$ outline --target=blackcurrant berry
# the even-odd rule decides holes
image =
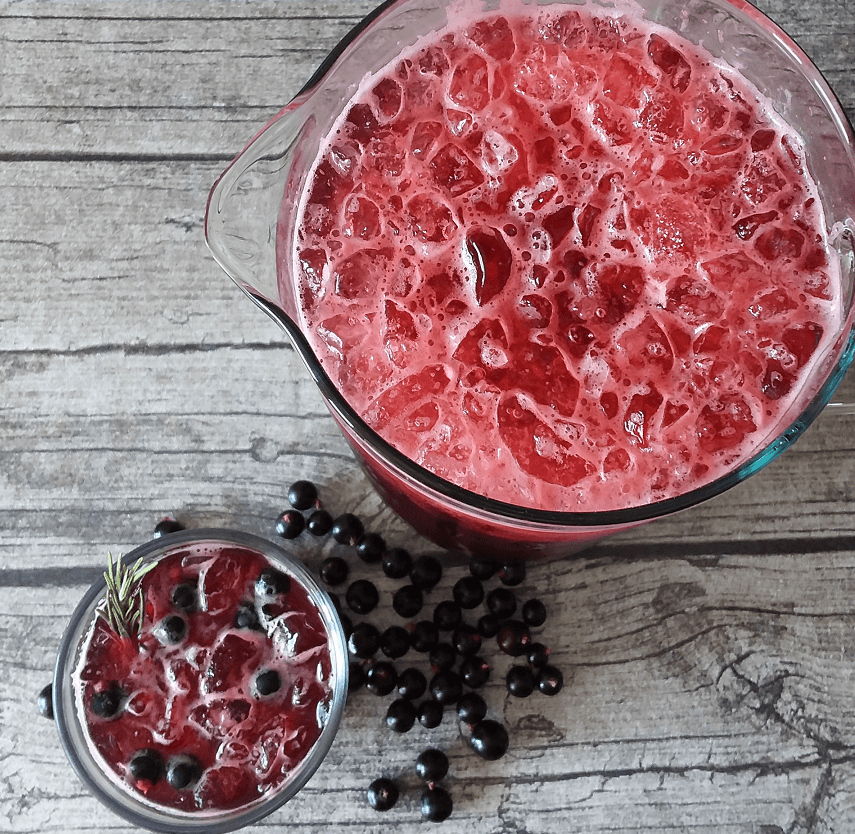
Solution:
[[[182,583],[173,588],[171,596],[171,602],[175,607],[186,610],[191,610],[196,606],[197,598],[197,594],[196,587],[188,583]]]
[[[484,588],[480,581],[474,577],[470,576],[464,576],[455,583],[452,590],[452,594],[455,602],[463,609],[472,609],[480,605],[484,598]]]
[[[54,720],[54,715],[52,693],[53,691],[52,684],[47,684],[39,693],[37,699],[37,708],[41,716],[50,720]]]
[[[498,572],[498,576],[501,582],[507,586],[516,586],[520,584],[525,580],[526,574],[526,569],[525,564],[521,562],[507,564],[501,567]]]
[[[471,575],[482,582],[490,579],[495,574],[498,567],[495,562],[487,559],[476,557],[471,557],[469,564],[469,570]]]
[[[360,622],[353,627],[348,638],[348,651],[357,658],[366,659],[374,656],[380,647],[380,632],[373,624],[366,622]]]
[[[537,628],[545,623],[547,616],[546,608],[543,603],[537,599],[531,599],[524,603],[521,610],[523,621],[532,628]]]
[[[302,513],[294,509],[290,509],[282,512],[278,517],[276,521],[275,528],[278,535],[284,539],[296,539],[304,531],[306,524],[305,519]]]
[[[527,626],[523,622],[511,620],[503,624],[497,635],[497,642],[502,651],[513,657],[518,657],[526,654],[531,643],[531,637]]]
[[[458,604],[450,600],[446,600],[437,604],[433,613],[433,622],[440,631],[452,631],[459,627],[462,621],[462,613]]]
[[[379,601],[379,593],[377,588],[373,583],[368,580],[362,579],[351,583],[346,592],[345,599],[347,604],[355,613],[363,616],[369,614],[377,605]]]
[[[357,542],[364,534],[364,528],[362,522],[354,515],[350,513],[344,513],[335,519],[331,532],[334,539],[340,543],[355,546]]]
[[[481,688],[489,680],[491,668],[481,656],[472,656],[464,659],[460,665],[459,671],[464,683],[469,687],[473,689]]]
[[[327,585],[333,587],[341,584],[347,580],[349,573],[349,567],[347,562],[342,558],[338,556],[330,556],[324,560],[319,569],[319,575],[322,581]]]
[[[440,642],[429,651],[429,660],[432,670],[436,672],[452,668],[457,659],[457,653],[453,647],[448,643]]]
[[[287,594],[290,589],[290,577],[282,571],[272,567],[268,567],[261,572],[255,584],[256,593],[260,596],[265,597],[277,596]]]
[[[434,699],[445,706],[455,705],[462,694],[462,680],[459,674],[451,670],[444,670],[434,675],[429,684],[429,689]]]
[[[437,584],[442,576],[442,568],[437,558],[425,555],[415,559],[410,574],[411,583],[425,590],[429,590]]]
[[[477,625],[477,630],[480,635],[485,638],[496,637],[501,626],[502,620],[492,614],[486,614],[479,618]]]
[[[467,656],[475,654],[479,651],[482,644],[481,636],[477,629],[467,624],[463,623],[454,632],[451,643],[457,653],[463,656]]]
[[[474,692],[469,692],[462,695],[457,704],[457,710],[458,718],[466,724],[473,725],[484,719],[487,713],[487,704],[483,697]]]
[[[439,629],[432,621],[424,620],[415,624],[410,636],[410,642],[411,646],[415,651],[423,653],[428,652],[439,643]]]
[[[395,732],[400,733],[408,732],[414,725],[417,716],[415,707],[411,701],[403,698],[392,701],[387,710],[386,717],[386,723],[389,728]]]
[[[109,687],[93,694],[90,704],[90,708],[95,715],[104,718],[110,718],[117,714],[119,710],[123,696],[123,693],[117,682],[112,682]]]
[[[381,634],[380,641],[380,649],[384,655],[392,659],[396,659],[405,655],[410,648],[410,635],[408,631],[401,626],[390,626]]]
[[[282,684],[281,678],[277,670],[265,670],[256,675],[255,682],[255,686],[256,690],[260,696],[265,696],[272,695],[280,689]]]
[[[172,614],[164,618],[158,626],[157,631],[162,641],[166,644],[176,644],[183,640],[187,632],[187,623],[183,617],[177,614]]]
[[[446,754],[442,751],[436,748],[428,748],[418,755],[415,765],[416,774],[419,778],[427,782],[436,782],[441,780],[447,775],[449,768],[449,762]]]
[[[363,562],[370,564],[380,561],[386,548],[385,540],[379,535],[375,533],[366,533],[360,537],[356,545],[356,553]]]
[[[394,689],[397,683],[397,674],[393,664],[386,662],[381,661],[373,663],[366,673],[366,688],[375,695],[384,696],[390,694]]]
[[[487,594],[485,602],[488,612],[498,619],[502,620],[510,618],[515,613],[517,606],[516,598],[514,592],[507,588],[500,587],[492,590]]]
[[[550,651],[543,643],[531,643],[527,651],[528,664],[535,669],[539,669],[547,665]]]
[[[320,537],[328,534],[331,530],[333,526],[333,518],[329,512],[323,509],[314,511],[310,514],[306,522],[306,527],[309,533],[316,537]]]
[[[399,790],[396,784],[391,779],[385,778],[380,778],[373,781],[368,788],[367,797],[367,801],[372,808],[377,811],[386,811],[392,808],[396,803],[399,797]]]
[[[307,480],[298,480],[291,485],[288,491],[288,500],[291,506],[297,510],[308,510],[316,504],[318,497],[318,490],[314,483]]]
[[[386,576],[393,579],[399,579],[408,575],[412,567],[412,558],[408,551],[402,548],[388,548],[382,558],[381,565],[381,569]]]
[[[202,773],[202,769],[198,761],[189,756],[182,755],[175,757],[169,761],[166,771],[166,780],[171,787],[177,790],[184,790],[194,785],[200,778]]]
[[[506,678],[506,685],[508,693],[515,697],[521,698],[528,697],[534,691],[535,685],[535,681],[534,674],[528,666],[512,666],[508,672]]]
[[[440,822],[446,820],[452,812],[453,808],[453,802],[450,794],[443,788],[438,786],[434,786],[426,789],[422,794],[420,802],[420,809],[423,818],[429,821],[436,822]]]
[[[405,619],[410,619],[416,616],[421,610],[423,606],[423,597],[421,589],[413,585],[405,585],[398,589],[393,596],[392,606],[394,611],[400,616]]]
[[[397,686],[400,696],[409,700],[416,700],[422,697],[427,690],[427,681],[425,675],[418,669],[411,667],[401,672],[398,677]]]
[[[163,772],[163,763],[161,757],[156,751],[147,749],[136,752],[128,763],[128,772],[135,781],[139,782],[143,781],[153,784],[159,780]]]
[[[509,744],[509,739],[507,731],[503,725],[491,719],[484,719],[473,727],[469,740],[470,745],[476,754],[489,761],[495,761],[502,757],[507,751]]]
[[[153,538],[157,539],[162,537],[185,529],[184,525],[174,519],[166,517],[156,524],[153,533]]]
[[[354,661],[350,661],[348,668],[348,692],[356,692],[365,685],[366,679],[365,671],[361,663]]]
[[[555,667],[550,665],[546,665],[539,670],[537,674],[536,681],[537,687],[542,694],[549,696],[555,695],[563,688],[563,675],[560,670]]]
[[[434,699],[431,698],[421,703],[417,710],[418,722],[427,729],[433,729],[439,726],[442,720],[444,709],[443,705]]]

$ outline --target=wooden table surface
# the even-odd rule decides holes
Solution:
[[[280,331],[238,292],[207,253],[201,230],[207,193],[215,178],[253,133],[295,93],[341,36],[373,6],[369,0],[132,2],[0,0],[0,618],[0,832],[123,832],[133,830],[89,796],[64,759],[54,725],[36,712],[36,694],[50,679],[58,643],[72,609],[111,551],[120,554],[147,540],[160,517],[173,514],[188,526],[229,526],[275,538],[274,523],[293,479],[311,478],[332,512],[354,511],[391,543],[422,553],[432,549],[382,506],[358,469],[302,365]],[[256,830],[423,831],[413,761],[430,744],[449,752],[455,812],[444,829],[477,832],[715,832],[719,834],[851,834],[855,829],[855,459],[853,417],[825,413],[792,450],[751,480],[700,507],[609,540],[574,560],[532,567],[518,594],[543,599],[550,616],[539,635],[567,680],[559,696],[511,699],[502,682],[509,660],[497,658],[485,693],[491,712],[509,727],[512,749],[500,762],[482,762],[468,750],[449,714],[438,729],[394,736],[383,723],[386,701],[363,691],[353,696],[333,750],[306,789]],[[855,113],[855,3],[851,0],[763,0],[761,7],[794,36],[820,66],[851,118]],[[396,808],[381,817],[364,802],[367,783],[380,774],[399,779],[404,794]],[[304,557],[313,568],[332,545],[308,541]],[[355,574],[372,575],[388,593],[379,571],[352,560]],[[855,377],[848,375],[839,398],[855,401]],[[448,568],[437,600],[464,571]]]

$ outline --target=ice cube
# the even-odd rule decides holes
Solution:
[[[479,55],[472,53],[462,58],[454,69],[448,93],[451,100],[460,107],[475,111],[481,111],[490,102],[489,83],[489,70],[485,59]]]
[[[652,34],[648,42],[647,52],[653,62],[663,73],[668,80],[669,85],[676,91],[682,93],[686,91],[691,79],[691,66],[684,56],[664,38],[657,34]]]
[[[468,28],[465,33],[468,38],[482,49],[491,57],[498,61],[507,61],[512,57],[515,51],[515,45],[513,34],[506,18],[498,17],[490,21],[481,21]]]
[[[417,238],[424,242],[441,243],[450,240],[457,228],[457,224],[449,207],[437,197],[429,194],[423,194],[415,196],[406,203],[406,214],[413,232]]]

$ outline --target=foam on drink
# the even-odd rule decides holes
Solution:
[[[839,323],[839,274],[829,251],[822,209],[797,137],[743,78],[679,36],[632,16],[583,7],[466,17],[459,11],[446,29],[422,41],[361,85],[322,146],[302,198],[292,267],[298,277],[304,324],[323,365],[349,402],[379,434],[419,464],[462,487],[511,503],[561,510],[615,509],[670,497],[715,479],[759,448],[774,431]]]

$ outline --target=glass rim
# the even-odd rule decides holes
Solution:
[[[239,808],[198,812],[174,809],[148,802],[118,784],[104,772],[104,768],[87,743],[86,733],[74,707],[74,694],[70,679],[81,640],[91,623],[95,608],[103,597],[106,586],[103,576],[91,584],[74,610],[61,640],[54,671],[53,688],[53,708],[62,747],[75,773],[94,796],[117,815],[134,824],[150,830],[178,834],[197,832],[224,834],[260,820],[290,800],[308,781],[323,761],[333,742],[341,723],[347,698],[348,674],[348,656],[344,631],[329,594],[296,556],[272,541],[249,533],[223,528],[195,528],[165,535],[145,543],[125,554],[120,561],[127,565],[141,558],[158,560],[187,546],[204,543],[234,545],[253,551],[281,564],[302,586],[317,607],[328,636],[333,680],[328,717],[318,738],[292,775],[278,788]]]

